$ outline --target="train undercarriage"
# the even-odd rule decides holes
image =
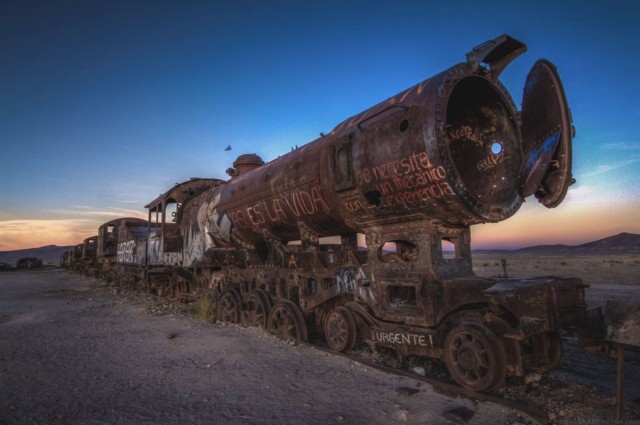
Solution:
[[[430,220],[399,225],[379,226],[366,235],[367,248],[358,247],[356,235],[344,235],[339,243],[320,244],[313,240],[287,245],[271,242],[268,246],[252,250],[213,250],[207,253],[207,262],[190,268],[174,267],[149,268],[138,280],[147,282],[146,289],[157,295],[180,299],[186,302],[207,298],[214,303],[217,320],[263,328],[283,338],[304,341],[321,334],[332,351],[350,351],[359,340],[374,349],[385,347],[393,349],[398,359],[409,356],[424,356],[443,360],[455,380],[462,386],[473,391],[489,391],[502,385],[506,375],[524,376],[528,371],[544,372],[557,366],[562,355],[562,344],[558,331],[579,322],[585,316],[584,291],[586,287],[579,279],[550,277],[527,279],[476,277],[471,269],[468,229],[446,226]],[[452,252],[442,251],[442,240],[454,248]]]

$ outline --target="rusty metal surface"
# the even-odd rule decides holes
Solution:
[[[147,243],[151,227],[147,220],[130,217],[125,217],[108,221],[100,226],[98,230],[97,256],[98,268],[97,273],[98,277],[110,281],[117,279],[125,279],[121,272],[117,269],[116,264],[120,263],[124,264],[133,263],[141,267],[145,267],[147,254]]]
[[[572,155],[571,142],[575,132],[563,88],[555,66],[547,60],[538,60],[527,77],[523,96],[522,119],[523,148],[526,156],[526,167],[534,167],[523,180],[528,177],[522,189],[526,196],[533,193],[543,205],[550,208],[559,205],[566,195],[568,186],[573,183],[571,168]],[[545,145],[555,138],[554,148],[546,149]]]
[[[623,418],[623,403],[624,399],[623,395],[624,379],[624,346],[631,346],[640,347],[640,304],[623,301],[608,301],[604,309],[604,318],[606,329],[606,340],[611,342],[613,346],[613,351],[617,358],[616,393],[616,420],[620,422]]]
[[[605,307],[605,320],[607,336],[607,340],[620,344],[629,345],[640,347],[640,304],[621,301],[609,301]]]
[[[149,239],[147,263],[160,266],[165,265],[182,265],[182,238],[177,224],[188,200],[207,190],[218,186],[225,181],[217,179],[193,178],[187,181],[176,185],[144,207],[149,211],[149,223],[156,229]]]
[[[61,256],[59,261],[59,265],[64,268],[68,268],[69,266],[69,251],[65,251]]]
[[[78,264],[81,264],[82,271],[88,276],[92,276],[97,277],[97,254],[98,236],[97,235],[84,239],[82,246],[82,250],[81,257]]]
[[[142,287],[155,294],[189,301],[207,296],[215,305],[218,320],[261,327],[284,338],[306,340],[313,331],[323,334],[334,351],[349,351],[358,337],[373,347],[392,347],[399,357],[417,355],[442,358],[458,383],[471,391],[489,391],[502,385],[506,375],[523,375],[529,371],[543,372],[557,366],[562,352],[558,329],[580,324],[587,319],[583,285],[580,279],[553,277],[530,279],[476,277],[472,270],[470,226],[478,223],[502,221],[515,214],[526,197],[534,194],[548,208],[561,203],[571,182],[571,118],[560,80],[551,62],[539,60],[527,79],[522,117],[498,77],[507,65],[527,49],[524,44],[506,35],[478,46],[462,62],[338,124],[331,132],[266,164],[257,154],[241,154],[228,170],[229,180],[195,178],[174,186],[147,205],[149,220],[117,219],[100,226],[98,243],[99,275]]]
[[[95,258],[97,254],[97,247],[98,237],[97,235],[85,239],[83,242],[82,257],[83,260],[90,260]]]

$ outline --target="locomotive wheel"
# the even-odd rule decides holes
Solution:
[[[232,290],[225,290],[222,294],[218,303],[217,312],[217,316],[218,320],[225,322],[232,323],[238,323],[240,318],[240,312],[239,308],[240,304],[239,296]]]
[[[273,302],[269,294],[263,289],[258,288],[253,291],[258,292],[263,299],[265,303],[268,307],[269,312],[273,306]],[[267,316],[268,318],[268,313]]]
[[[546,355],[546,362],[541,364],[532,365],[528,368],[534,372],[545,373],[558,367],[561,361],[564,351],[562,340],[558,332],[552,331],[533,339],[533,343],[545,344],[542,348]]]
[[[280,302],[274,306],[269,315],[268,326],[268,331],[272,334],[277,336],[282,339],[289,340],[298,340],[307,341],[307,336],[306,327],[302,315],[294,304],[285,300]]]
[[[444,358],[449,371],[458,384],[467,389],[474,391],[490,391],[503,383],[506,372],[506,357],[503,344],[494,333],[482,325],[473,323],[462,323],[453,328],[446,337],[444,347]]]
[[[265,295],[256,290],[255,290],[245,294],[244,301],[246,308],[242,310],[242,322],[245,326],[267,328],[267,320],[269,316],[269,305]]]
[[[331,311],[327,316],[324,322],[324,330],[327,343],[331,349],[338,352],[351,350],[355,346],[357,329],[355,320],[351,311],[344,307],[340,306]]]
[[[300,340],[307,341],[308,339],[308,333],[307,328],[304,317],[301,311],[297,305],[288,299],[286,299],[279,301],[289,306],[295,317],[300,328]]]

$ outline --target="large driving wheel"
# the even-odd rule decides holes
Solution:
[[[255,290],[245,294],[244,303],[245,307],[242,311],[242,322],[245,326],[266,328],[269,315],[270,306],[265,294]]]
[[[495,334],[484,326],[474,323],[462,323],[453,328],[446,337],[444,347],[444,356],[448,370],[459,385],[473,391],[490,391],[503,383],[506,372],[506,358],[503,344]]]
[[[218,314],[218,320],[225,322],[232,323],[238,323],[240,318],[240,312],[239,308],[240,304],[240,300],[239,297],[235,291],[228,289],[222,293],[219,301],[217,310]]]
[[[330,312],[325,319],[324,324],[324,330],[327,343],[331,349],[338,352],[351,350],[355,346],[357,329],[354,317],[350,310],[344,307],[340,306]]]
[[[268,329],[270,333],[275,335],[282,339],[289,340],[299,340],[306,341],[307,337],[306,327],[302,315],[293,303],[286,301],[281,301],[273,307],[269,315],[268,324]]]

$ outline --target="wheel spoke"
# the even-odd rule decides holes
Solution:
[[[253,291],[245,295],[245,302],[247,306],[246,310],[242,310],[242,321],[245,326],[256,327],[267,327],[267,316],[266,311],[268,307],[266,305],[259,293]]]
[[[234,296],[231,292],[223,293],[219,303],[218,314],[220,320],[231,323],[238,323],[238,310],[236,300]]]
[[[269,332],[283,339],[291,339],[296,340],[300,337],[298,334],[298,329],[296,319],[292,312],[289,310],[288,306],[282,305],[278,305],[272,309],[269,317],[268,324]]]

